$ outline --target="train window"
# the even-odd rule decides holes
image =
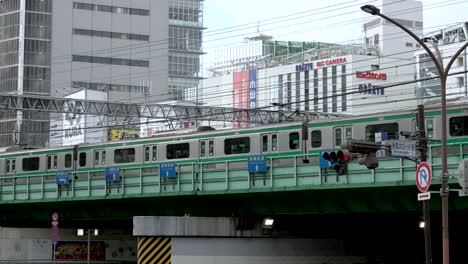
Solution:
[[[94,163],[95,165],[99,165],[99,152],[95,152],[94,159]]]
[[[345,139],[347,140],[351,140],[352,138],[352,127],[346,127],[345,130]]]
[[[426,134],[427,138],[433,138],[434,134],[434,130],[433,121],[432,119],[428,119],[427,121],[426,119]]]
[[[200,144],[200,157],[205,157],[206,147],[206,143],[205,141],[201,141]]]
[[[157,160],[157,146],[153,146],[152,149],[152,160],[155,161]]]
[[[11,167],[11,171],[14,172],[16,171],[16,160],[12,160],[11,162],[12,166]]]
[[[106,157],[106,151],[102,151],[101,156],[101,164],[104,165],[105,165]]]
[[[9,173],[10,171],[10,160],[6,160],[6,173]]]
[[[169,159],[175,159],[188,158],[190,152],[189,143],[181,143],[177,144],[173,144],[167,145],[166,150],[166,158]]]
[[[277,151],[277,142],[278,144],[277,139],[277,135],[272,135],[272,151]]]
[[[85,167],[86,165],[86,154],[85,152],[81,152],[79,155],[79,166],[81,167]]]
[[[238,154],[249,153],[250,151],[250,138],[248,137],[244,137],[242,138],[237,138],[225,139],[224,144],[224,150],[226,155]]]
[[[114,163],[118,164],[119,163],[128,163],[135,162],[135,148],[127,148],[125,149],[118,149],[114,150]]]
[[[211,140],[209,142],[209,156],[213,156],[214,154],[214,142],[215,141]]]
[[[145,161],[150,161],[150,147],[146,146],[148,147],[145,147]]]
[[[468,135],[468,116],[461,116],[459,117],[454,117],[450,118],[449,125],[450,131],[450,135],[453,137],[460,136],[464,136]]]
[[[47,168],[48,170],[52,169],[56,169],[57,167],[57,156],[55,155],[50,155],[48,156],[47,157]]]
[[[263,145],[262,150],[264,152],[268,152],[268,135],[263,135],[262,140]]]
[[[342,128],[335,128],[335,137],[334,135],[335,142],[335,146],[340,146],[342,142]]]
[[[385,132],[387,135],[387,139],[390,140],[397,140],[399,137],[399,130],[398,123],[389,123],[387,124],[382,124],[370,125],[366,126],[366,139],[369,141],[375,142],[377,133],[381,133]]]
[[[298,149],[299,147],[299,134],[298,132],[294,132],[289,134],[289,145],[290,149]]]
[[[72,155],[70,154],[66,154],[65,157],[65,168],[70,168],[72,164]]]
[[[316,148],[321,147],[322,143],[322,134],[320,130],[315,130],[311,132],[311,143],[313,148]]]
[[[22,170],[25,171],[35,171],[39,170],[39,165],[40,161],[39,157],[33,157],[29,158],[23,158],[22,163]]]
[[[52,156],[47,156],[47,169],[51,169],[52,167]]]

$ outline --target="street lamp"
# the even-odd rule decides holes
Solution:
[[[380,12],[380,9],[372,5],[365,5],[361,7],[363,11],[372,15],[377,15],[388,21],[403,30],[416,40],[426,51],[431,58],[437,69],[441,85],[441,104],[442,140],[442,188],[441,192],[442,200],[442,220],[443,254],[443,264],[449,264],[449,245],[448,212],[448,181],[447,158],[447,130],[446,97],[446,84],[448,73],[455,60],[468,45],[467,41],[455,54],[450,60],[448,64],[444,69],[443,63],[438,61],[436,57],[429,47],[415,34],[398,22],[393,19],[388,17]]]

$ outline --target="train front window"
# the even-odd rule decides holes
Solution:
[[[226,155],[238,154],[249,153],[250,151],[250,138],[248,137],[244,137],[242,138],[237,138],[225,139],[224,144],[224,150]]]
[[[383,140],[398,140],[399,136],[399,128],[398,123],[386,123],[388,124],[384,124],[368,125],[366,128],[366,140],[373,142],[379,142]]]
[[[299,134],[298,132],[294,132],[289,134],[289,145],[290,149],[298,149],[299,147]]]
[[[189,143],[181,143],[179,144],[173,144],[167,145],[166,150],[166,158],[169,159],[176,159],[189,158],[190,154],[190,150]]]
[[[39,157],[33,157],[29,158],[24,158],[22,161],[22,170],[25,171],[35,171],[39,170],[39,165],[40,161]]]
[[[455,137],[468,135],[468,116],[462,116],[458,117],[454,117],[450,118],[449,124],[450,136]]]
[[[135,148],[127,148],[125,149],[116,149],[114,152],[114,163],[118,164],[119,163],[128,163],[135,162]]]

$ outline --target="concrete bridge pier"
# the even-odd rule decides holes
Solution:
[[[240,218],[230,217],[189,217],[137,216],[133,218],[134,225],[133,234],[138,240],[138,264],[154,263],[159,264],[171,263],[176,264],[210,264],[214,263],[233,264],[244,263],[248,264],[269,263],[321,264],[325,263],[348,264],[367,263],[366,257],[346,256],[343,241],[332,239],[314,239],[303,237],[293,236],[287,232],[277,233],[263,225],[262,221],[246,221]]]

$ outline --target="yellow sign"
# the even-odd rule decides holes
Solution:
[[[108,141],[114,141],[127,140],[139,138],[139,129],[130,129],[124,128],[120,129],[112,128],[114,129],[109,129],[108,134]]]

